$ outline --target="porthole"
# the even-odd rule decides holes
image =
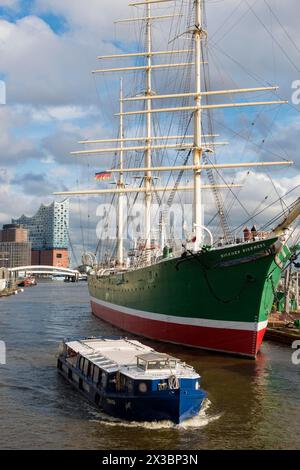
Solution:
[[[147,387],[146,383],[143,383],[143,382],[139,384],[139,388],[138,386],[140,392],[142,393],[146,393],[147,391]]]

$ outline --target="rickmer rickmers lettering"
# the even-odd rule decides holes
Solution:
[[[291,161],[267,161],[226,163],[223,158],[217,164],[217,148],[228,143],[214,140],[218,135],[212,133],[214,110],[285,104],[283,100],[255,101],[241,100],[233,104],[232,97],[239,94],[276,93],[277,86],[223,90],[207,89],[211,82],[208,65],[210,56],[207,52],[207,30],[204,0],[177,2],[173,0],[144,0],[129,4],[136,9],[137,16],[121,23],[141,24],[146,37],[141,52],[121,53],[99,57],[100,61],[122,59],[135,61],[130,67],[96,69],[93,73],[102,75],[131,72],[144,75],[145,83],[141,86],[140,75],[128,81],[128,90],[124,90],[125,81],[121,78],[118,138],[83,141],[83,145],[100,144],[104,147],[72,152],[76,156],[111,154],[115,156],[115,166],[104,172],[116,177],[116,188],[82,190],[59,193],[70,196],[104,196],[112,193],[112,201],[117,201],[116,246],[91,267],[88,278],[92,309],[96,316],[128,332],[163,341],[255,358],[262,342],[278,285],[283,271],[297,251],[296,242],[287,244],[290,237],[290,227],[300,214],[300,203],[299,199],[261,230],[245,228],[242,237],[229,227],[229,208],[225,203],[220,190],[230,191],[238,202],[238,195],[234,190],[242,185],[225,182],[227,177],[222,177],[222,184],[218,183],[220,170],[228,170],[292,165]],[[167,212],[182,194],[192,194],[192,227],[182,223],[184,235],[178,244],[168,222]],[[125,215],[125,197],[131,210],[140,196],[144,197],[144,234],[125,255],[124,237],[127,232],[127,221]],[[154,44],[155,22],[172,20],[166,45],[160,50]],[[206,226],[207,211],[204,193],[210,192],[217,212],[210,225]],[[160,208],[159,221],[154,218],[152,209],[154,196]],[[184,173],[193,183],[186,186],[181,183]],[[224,97],[224,103],[216,104],[215,96]],[[164,72],[168,73],[166,81],[161,79]],[[159,243],[153,233],[159,231]],[[247,221],[255,222],[255,215]],[[128,129],[125,135],[125,117]],[[132,106],[129,111],[123,108]]]

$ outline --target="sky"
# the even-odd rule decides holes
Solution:
[[[116,136],[118,123],[113,115],[117,111],[118,81],[111,76],[105,78],[92,76],[91,71],[99,66],[98,55],[133,51],[141,48],[136,27],[112,24],[117,19],[128,18],[133,14],[126,0],[0,0],[0,79],[6,84],[6,104],[0,104],[0,225],[24,214],[34,215],[41,203],[49,203],[54,199],[53,192],[70,189],[95,187],[93,173],[109,168],[109,161],[106,157],[77,159],[69,153],[79,149],[78,140]],[[217,155],[226,161],[294,160],[294,168],[284,167],[266,171],[241,171],[224,177],[245,184],[238,194],[242,203],[230,203],[232,221],[237,225],[265,200],[265,205],[300,185],[298,141],[300,129],[300,92],[300,55],[299,4],[298,0],[206,0],[211,89],[256,87],[274,84],[280,87],[278,92],[251,96],[251,100],[287,99],[291,104],[281,107],[254,108],[225,111],[217,111],[214,115],[214,130],[231,143]],[[72,199],[70,237],[78,257],[82,248],[94,250],[96,243],[96,227],[99,220],[98,201],[94,198],[87,200]],[[172,80],[163,77],[158,92],[176,91],[175,75]],[[163,27],[156,26],[157,47],[167,48],[169,44],[162,44],[168,35]],[[270,208],[263,217],[273,218],[281,205]],[[131,90],[133,74],[129,74],[125,87],[128,94]],[[285,201],[289,204],[300,195],[296,189]],[[208,215],[214,215],[208,199]],[[165,6],[157,11],[171,11]],[[179,8],[183,1],[179,0],[175,4]]]

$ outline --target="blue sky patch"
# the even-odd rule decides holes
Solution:
[[[15,22],[20,19],[31,14],[32,14],[32,9],[36,1],[32,0],[23,0],[20,2],[20,6],[16,9],[7,7],[0,7],[0,17],[11,22]]]
[[[42,20],[49,25],[49,26],[55,33],[59,35],[64,33],[68,31],[69,29],[66,19],[61,15],[56,15],[52,13],[48,13],[36,15],[35,6],[35,0],[24,0],[20,2],[20,7],[16,9],[11,8],[7,7],[0,7],[0,18],[1,18],[10,22],[15,23],[19,20],[27,16],[34,15],[38,16]]]
[[[54,32],[59,35],[63,34],[70,30],[67,22],[66,19],[62,16],[49,13],[44,15],[39,15],[40,18],[47,23]]]

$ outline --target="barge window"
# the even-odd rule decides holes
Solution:
[[[82,390],[83,390],[83,381],[80,377],[79,382],[79,389]]]
[[[147,362],[140,358],[138,358],[137,361],[137,366],[143,370],[146,370]]]
[[[134,384],[133,380],[129,379],[126,382],[127,389],[129,393],[133,393],[134,389]]]
[[[165,360],[149,361],[145,360],[142,358],[138,358],[138,364],[137,362],[138,367],[145,371],[148,370],[156,370],[175,369],[176,367],[177,361],[175,360]]]
[[[89,362],[87,359],[85,359],[83,371],[84,375],[88,375],[88,371],[90,363]]]
[[[88,376],[91,378],[93,378],[94,369],[95,365],[91,363],[90,362],[89,367]]]
[[[102,374],[101,381],[101,386],[104,388],[106,388],[108,379],[108,374],[103,372]]]
[[[95,366],[94,369],[93,377],[93,381],[94,383],[98,383],[99,377],[99,368]]]
[[[152,369],[150,370],[159,369],[164,369],[175,368],[176,366],[176,361],[149,361],[147,364],[147,369]]]
[[[80,357],[79,362],[79,368],[82,372],[83,370],[84,362],[84,358],[82,357]]]

